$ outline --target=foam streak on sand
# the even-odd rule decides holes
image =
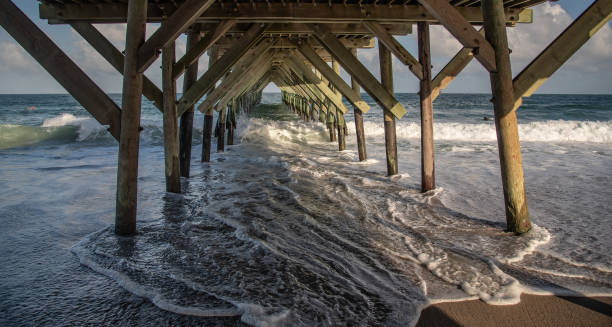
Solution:
[[[604,270],[597,271],[598,278],[587,280],[592,264],[585,262],[572,266],[572,273],[562,273],[552,258],[541,262],[540,270],[532,270],[532,258],[547,255],[539,249],[554,249],[550,230],[536,224],[531,232],[519,237],[504,232],[498,217],[481,217],[462,214],[445,205],[442,198],[464,196],[452,193],[455,186],[420,195],[414,186],[419,181],[407,173],[391,178],[384,177],[381,157],[384,148],[371,146],[372,161],[367,165],[346,165],[346,158],[351,152],[334,152],[335,145],[327,142],[323,124],[255,119],[240,119],[238,134],[241,142],[190,180],[188,192],[184,196],[167,197],[165,207],[173,209],[158,218],[139,225],[139,235],[129,240],[115,236],[109,228],[85,238],[73,249],[83,263],[114,279],[131,292],[146,297],[163,309],[190,315],[223,315],[240,314],[243,322],[258,326],[362,324],[404,325],[416,323],[421,309],[429,303],[479,298],[489,304],[516,304],[523,292],[550,292],[587,294],[592,291],[610,294],[612,287],[604,281],[612,276]],[[450,150],[448,161],[463,153]],[[411,147],[400,147],[401,154],[406,155]],[[489,151],[469,155],[491,156]]]

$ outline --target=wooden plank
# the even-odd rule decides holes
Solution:
[[[496,71],[494,50],[486,39],[473,28],[470,22],[463,17],[457,8],[453,6],[446,0],[418,0],[432,15],[436,17],[455,38],[467,48],[471,48],[476,58],[489,72]]]
[[[307,42],[302,42],[300,43],[293,41],[301,54],[305,57],[305,59],[309,62],[335,86],[347,99],[350,103],[364,113],[368,112],[370,110],[370,106],[366,102],[362,100],[360,94],[356,92],[339,76],[329,67]]]
[[[163,124],[164,146],[166,192],[181,193],[179,154],[178,125],[176,110],[176,83],[173,77],[172,69],[175,61],[175,50],[174,41],[162,49],[162,72],[163,96]]]
[[[119,235],[133,235],[136,231],[138,165],[140,122],[142,94],[142,72],[138,72],[138,50],[144,41],[146,25],[145,23],[146,17],[147,0],[133,0],[129,2],[128,21],[126,33],[125,60],[123,79],[121,128],[119,147],[117,177],[116,211],[115,220],[115,233]]]
[[[92,25],[88,23],[72,23],[71,26],[76,31],[108,62],[119,72],[123,75],[124,63],[124,55]],[[154,83],[145,76],[143,76],[143,95],[152,102],[159,110],[163,112],[163,93]]]
[[[359,24],[365,21],[378,21],[388,23],[413,23],[419,21],[426,21],[432,24],[440,23],[438,19],[421,6],[415,5],[404,5],[399,3],[395,5],[361,4],[348,6],[343,3],[332,3],[325,5],[302,2],[298,3],[276,2],[270,2],[270,4],[253,6],[247,5],[241,5],[239,10],[234,10],[234,6],[222,5],[218,3],[211,5],[194,23],[218,22],[222,20],[235,19],[242,21],[255,22],[293,23],[350,23]],[[119,3],[107,4],[88,4],[83,2],[76,4],[68,3],[57,7],[47,4],[41,3],[39,7],[40,18],[47,19],[52,23],[60,23],[74,21],[81,21],[111,23],[126,23],[127,5]],[[505,10],[507,23],[531,22],[531,10],[510,8]],[[464,19],[471,23],[482,24],[483,20],[480,8],[476,7],[457,7],[457,10]],[[168,12],[152,5],[149,9],[148,16],[148,22],[160,22],[168,16]]]
[[[384,27],[380,24],[376,22],[365,22],[362,24],[369,29],[377,36],[378,40],[384,44],[404,65],[408,66],[410,70],[419,80],[423,80],[423,74],[422,76],[423,69],[417,59],[414,58],[392,35],[386,31]]]
[[[505,23],[503,19],[503,6],[501,2],[485,1],[482,8],[485,19],[485,33],[487,39],[495,50],[495,59],[497,66],[497,70],[490,73],[495,117],[495,125],[497,134],[501,173],[503,187],[508,231],[519,234],[529,231],[531,226],[525,191],[525,186],[516,112],[512,111],[515,99],[513,90],[512,75]]]
[[[182,33],[207,9],[216,1],[214,0],[185,0],[164,22],[160,28],[140,47],[138,55],[139,59],[138,65],[138,71],[145,71],[155,60],[158,56],[162,48],[171,42],[174,42],[178,36]]]
[[[190,49],[183,56],[175,65],[173,69],[174,78],[177,79],[183,73],[187,66],[194,62],[206,51],[211,47],[235,24],[235,20],[226,20],[219,23],[209,30],[201,40]]]
[[[310,24],[316,38],[340,63],[347,72],[352,76],[356,78],[359,83],[377,102],[383,109],[388,111],[399,119],[407,112],[401,103],[395,99],[393,95],[377,81],[375,77],[360,63],[358,59],[352,56],[349,50],[344,47],[333,34],[330,34],[326,26],[319,24]]]
[[[208,69],[189,90],[185,92],[179,101],[179,107],[178,112],[184,112],[184,108],[188,108],[194,104],[216,84],[217,82],[244,54],[249,49],[261,39],[266,28],[266,24],[253,24],[247,33],[240,40],[235,47],[231,49],[215,62],[213,66]]]
[[[120,109],[72,60],[22,12],[10,1],[0,1],[0,23],[5,30],[63,87],[102,125],[109,125],[109,131],[118,141],[120,136],[121,114]]]
[[[422,78],[420,82],[420,90],[419,95],[420,99],[421,123],[421,192],[425,192],[435,189],[435,183],[434,150],[433,100],[431,94],[432,93],[430,40],[429,25],[423,22],[418,22],[418,37],[419,59],[422,69]]]
[[[290,68],[284,64],[279,66],[278,65],[278,69],[281,74],[280,74],[288,84],[302,91],[301,94],[304,98],[308,98],[315,99],[321,101],[325,101],[328,97],[320,91],[311,84],[309,84],[304,81],[298,76],[293,74]]]
[[[268,52],[271,46],[275,43],[270,40],[267,40],[248,50],[245,54],[234,66],[232,70],[223,80],[219,86],[214,88],[206,97],[204,101],[197,107],[199,111],[204,112],[217,103],[227,92],[234,84],[244,78],[244,74],[250,69],[266,62],[264,61],[272,58],[272,54]]]
[[[550,44],[519,74],[515,77],[513,81],[515,100],[514,110],[518,109],[520,105],[522,97],[529,97],[543,84],[579,49],[607,22],[612,18],[612,0],[597,0],[587,9]]]
[[[472,49],[464,47],[455,55],[435,77],[432,82],[432,92],[431,96],[433,101],[438,97],[441,91],[446,88],[471,61],[473,57]],[[480,28],[479,33],[484,36],[484,28]]]

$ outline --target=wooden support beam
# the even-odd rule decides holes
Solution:
[[[118,140],[120,136],[121,112],[119,108],[77,65],[15,5],[10,1],[0,1],[0,23],[5,30],[63,87],[102,125],[108,125],[110,133]]]
[[[87,23],[72,23],[71,26],[76,31],[109,63],[120,73],[123,74],[124,64],[124,55],[91,24]],[[145,76],[143,76],[143,95],[148,99],[161,111],[163,111],[163,93],[154,83]]]
[[[395,117],[388,111],[384,111],[384,120],[385,142],[386,153],[387,171],[388,176],[396,175],[398,172],[397,149]],[[392,60],[390,51],[386,47],[385,45],[379,42],[379,54],[381,77],[382,84],[389,93],[393,95],[393,81]]]
[[[192,148],[193,130],[194,108],[193,104],[191,105],[182,107],[180,113],[177,111],[180,116],[179,138],[180,152],[180,172],[182,177],[190,177],[190,165]],[[189,65],[186,70],[183,83],[183,93],[187,92],[193,86],[197,79],[198,71],[198,61],[197,59]],[[198,28],[194,27],[188,32],[186,48],[188,51],[199,42],[201,35]]]
[[[396,100],[391,92],[377,81],[375,77],[351,54],[349,50],[344,47],[333,34],[330,34],[326,26],[319,24],[310,24],[309,26],[313,29],[315,37],[340,63],[349,74],[357,79],[359,83],[377,102],[384,110],[388,111],[397,118],[400,119],[407,112],[402,104]]]
[[[429,24],[422,22],[418,22],[418,37],[419,59],[422,69],[422,78],[420,82],[420,90],[419,94],[420,98],[421,120],[421,191],[425,192],[435,189],[434,151],[434,138],[433,134],[434,130],[433,121],[433,100],[431,94],[432,90],[431,69],[430,35],[429,30]]]
[[[144,43],[146,24],[147,0],[133,0],[129,2],[128,19],[126,34],[125,59],[122,99],[121,131],[119,147],[117,178],[116,214],[115,221],[115,233],[119,235],[132,235],[136,232],[138,166],[139,140],[143,73],[138,71],[138,49]]]
[[[289,67],[301,77],[306,83],[310,83],[312,85],[324,95],[331,100],[337,108],[343,113],[349,112],[347,107],[342,103],[342,96],[339,94],[333,91],[322,81],[307,67],[301,61],[295,60],[295,56],[289,56],[286,61]]]
[[[363,122],[363,112],[358,108],[354,106],[354,119],[358,152],[359,161],[364,161],[367,159],[367,155],[365,137]],[[360,87],[354,77],[351,77],[352,90],[356,93],[360,95]],[[352,49],[351,54],[357,59],[357,49]]]
[[[183,73],[187,66],[198,60],[201,55],[211,47],[235,24],[235,20],[227,20],[219,23],[209,30],[201,40],[187,51],[179,61],[175,65],[173,69],[173,76],[176,80]]]
[[[178,112],[184,112],[188,108],[192,106],[217,83],[217,82],[244,54],[249,49],[261,39],[266,27],[266,24],[253,24],[249,30],[237,44],[214,63],[198,80],[192,87],[185,91],[179,102],[179,107]]]
[[[463,47],[447,64],[435,77],[432,82],[432,94],[431,92],[432,101],[436,99],[439,95],[441,91],[446,88],[471,61],[473,57],[472,49],[470,48]],[[484,28],[481,28],[478,32],[484,36]]]
[[[484,37],[475,30],[470,22],[463,17],[457,8],[453,6],[446,0],[418,0],[432,15],[436,17],[455,38],[467,48],[471,48],[477,60],[490,72],[496,71],[494,50]]]
[[[309,84],[304,81],[298,76],[293,73],[290,68],[284,64],[277,67],[285,81],[290,85],[297,89],[302,91],[301,94],[304,98],[310,98],[315,99],[321,101],[325,101],[329,99],[328,97],[311,84]]]
[[[376,22],[364,22],[363,24],[375,34],[380,42],[382,42],[404,65],[408,66],[410,70],[420,81],[424,78],[422,74],[423,70],[418,60],[413,57],[390,33],[389,34],[382,25]]]
[[[543,84],[579,49],[607,22],[612,18],[612,0],[597,0],[568,27],[519,74],[515,77],[513,81],[515,100],[514,110],[518,109],[522,101],[522,97],[529,97]]]
[[[175,61],[175,50],[174,41],[162,49],[162,71],[163,97],[163,127],[164,143],[166,192],[181,193],[179,158],[178,124],[176,110],[176,83],[173,77],[172,69]]]
[[[368,112],[370,110],[370,106],[366,102],[362,100],[360,94],[356,92],[338,75],[330,68],[307,42],[302,42],[300,43],[294,42],[299,51],[305,58],[309,62],[323,75],[344,95],[350,103],[364,113]]]
[[[397,4],[389,5],[371,4],[347,5],[343,3],[332,3],[325,5],[302,2],[298,3],[278,2],[270,2],[269,4],[253,6],[240,4],[240,9],[226,4],[216,3],[206,10],[194,23],[207,23],[231,19],[252,22],[297,23],[350,23],[359,24],[365,21],[380,21],[388,24],[395,23],[412,23],[420,21],[426,21],[433,24],[439,23],[438,19],[421,6]],[[49,4],[41,3],[39,8],[40,18],[47,19],[52,23],[61,23],[73,21],[84,21],[106,23],[126,23],[127,5],[120,3],[102,4],[98,3],[88,4],[81,1],[77,3],[66,3],[61,6],[54,6]],[[532,11],[528,9],[509,8],[505,10],[507,23],[512,24],[532,21]],[[462,6],[455,9],[460,13],[461,17],[471,23],[482,24],[483,20],[482,14],[478,7],[470,7]],[[160,22],[168,17],[168,11],[151,4],[148,15],[148,22]]]
[[[224,104],[222,108],[218,106],[216,109],[219,113],[218,115],[216,128],[217,134],[217,152],[219,153],[223,153],[225,148],[224,144],[225,140],[225,136],[226,124],[225,126],[226,118],[227,108]]]
[[[213,128],[213,116],[214,108],[211,106],[203,110],[204,115],[203,130],[203,136],[201,158],[201,162],[210,162],[211,147]],[[218,58],[218,54],[214,46],[209,52],[209,58],[208,67],[209,69],[215,63]]]
[[[138,55],[139,59],[138,66],[138,70],[142,72],[146,70],[155,60],[158,56],[162,48],[171,42],[174,42],[178,36],[182,33],[207,9],[216,1],[214,0],[185,0],[164,22],[162,26],[140,47]]]
[[[485,33],[487,39],[495,50],[496,70],[490,73],[493,96],[493,100],[501,170],[502,181],[503,187],[508,231],[520,234],[530,230],[531,226],[525,191],[524,178],[516,114],[513,108],[515,99],[512,82],[512,77],[505,23],[503,19],[503,3],[495,1],[484,1],[481,6],[485,17]]]
[[[239,96],[253,85],[255,80],[257,80],[264,76],[271,66],[271,64],[268,59],[264,59],[260,65],[255,65],[246,71],[243,79],[234,84],[220,100],[219,103],[220,106],[225,106],[229,102],[231,98]]]
[[[338,147],[339,151],[344,151],[346,148],[346,137],[345,128],[346,126],[343,112],[336,110],[336,118],[335,126],[337,131],[338,141]],[[337,60],[333,60],[332,63],[332,67],[334,72],[336,76],[340,77],[340,66]],[[336,90],[336,93],[340,98],[341,101],[341,96],[340,91]]]
[[[215,105],[234,84],[244,78],[243,76],[248,69],[255,67],[264,63],[264,60],[271,59],[271,54],[267,53],[271,46],[276,43],[271,40],[263,40],[261,43],[247,51],[234,66],[232,70],[223,80],[220,85],[212,90],[198,107],[199,111],[204,112]]]

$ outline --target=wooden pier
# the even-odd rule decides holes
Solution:
[[[350,103],[354,114],[359,161],[368,159],[362,117],[372,108],[361,98],[360,89],[368,93],[383,111],[388,176],[399,173],[395,122],[404,116],[407,109],[394,97],[392,55],[408,67],[420,84],[421,130],[421,192],[435,189],[433,106],[435,99],[474,57],[489,72],[497,135],[508,230],[518,234],[526,232],[531,228],[526,196],[516,114],[524,97],[530,96],[612,17],[612,0],[597,0],[521,72],[513,80],[506,30],[532,21],[531,7],[546,0],[311,0],[40,0],[40,17],[52,24],[69,24],[124,77],[121,109],[46,35],[9,0],[0,0],[0,25],[102,125],[106,125],[119,144],[115,232],[123,236],[136,233],[137,183],[141,101],[143,95],[159,109],[163,117],[166,187],[168,192],[181,193],[181,177],[189,178],[195,104],[205,114],[201,160],[209,162],[213,134],[217,137],[217,151],[223,152],[227,133],[227,145],[232,145],[237,114],[251,111],[260,101],[263,88],[272,82],[282,90],[282,101],[305,121],[318,120],[328,125],[330,141],[337,142],[339,151],[346,149],[346,124],[344,116],[351,109],[344,104],[343,99]],[[432,78],[429,27],[434,24],[441,24],[464,46],[436,76]],[[125,50],[116,49],[92,24],[111,24],[127,23]],[[381,80],[377,79],[357,58],[357,49],[374,47],[378,39]],[[161,54],[162,58],[162,90],[146,78],[143,73]],[[419,52],[416,58],[397,41],[395,36],[411,34],[415,26]],[[187,34],[187,50],[183,58],[175,58],[175,41],[183,33]],[[198,79],[198,59],[207,52],[209,57],[209,68]],[[160,27],[146,40],[146,22],[162,23]],[[183,74],[183,96],[177,100],[176,81]],[[340,65],[351,76],[351,86],[340,75]],[[213,109],[220,113],[214,127]]]

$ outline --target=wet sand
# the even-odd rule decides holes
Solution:
[[[549,326],[553,327],[572,326],[612,326],[612,297],[596,297],[592,298],[578,297],[544,296],[522,295],[520,303],[516,305],[504,306],[489,305],[479,300],[459,302],[442,303],[429,306],[422,312],[417,327],[442,326],[494,326],[498,327],[509,326]]]

